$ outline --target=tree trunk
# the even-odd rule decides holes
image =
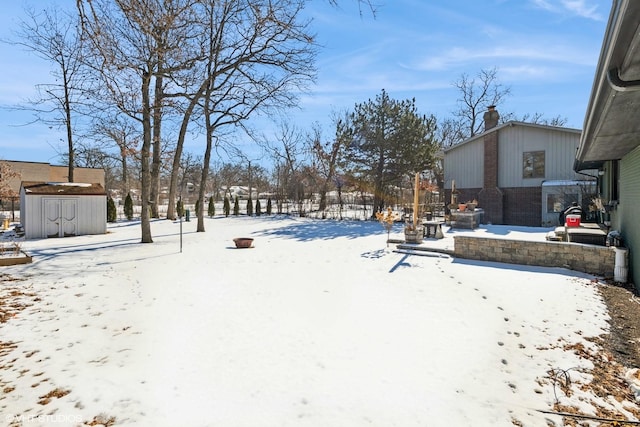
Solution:
[[[202,172],[200,185],[199,192],[199,201],[200,199],[199,208],[197,214],[198,219],[197,224],[197,232],[205,232],[204,219],[204,203],[206,187],[206,184],[209,172],[209,164],[211,155],[212,147],[212,136],[210,131],[208,129],[207,134],[206,148],[204,156]]]
[[[153,243],[150,225],[150,215],[149,206],[151,182],[150,164],[149,163],[152,137],[150,99],[149,95],[150,85],[150,73],[144,72],[142,78],[142,110],[143,142],[141,152],[141,163],[142,183],[141,196],[142,200],[141,207],[141,243]]]
[[[159,218],[159,196],[160,182],[161,160],[162,145],[161,136],[162,110],[162,84],[163,80],[161,76],[156,76],[155,81],[153,117],[153,154],[151,171],[150,200],[151,217],[155,218]]]
[[[127,155],[126,151],[122,145],[120,148],[121,159],[122,173],[122,197],[126,197],[130,190],[128,183],[128,174]]]
[[[75,153],[74,152],[73,136],[71,120],[71,111],[69,95],[69,89],[65,78],[65,85],[64,89],[65,95],[65,109],[66,119],[65,121],[67,137],[68,145],[68,182],[74,182]]]
[[[205,86],[204,82],[200,89],[193,97],[190,101],[188,106],[184,113],[174,154],[169,187],[167,218],[172,220],[176,220],[175,207],[175,203],[179,177],[179,173],[185,137],[192,114],[198,102],[201,99]]]

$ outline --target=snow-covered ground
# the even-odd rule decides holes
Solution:
[[[112,223],[106,235],[25,241],[22,248],[35,258],[32,264],[0,268],[0,296],[13,302],[0,326],[0,424],[31,426],[68,426],[91,425],[253,427],[465,426],[562,425],[561,417],[538,412],[551,409],[556,400],[594,414],[590,400],[624,414],[623,404],[582,392],[578,384],[588,382],[591,363],[565,347],[574,343],[593,349],[596,344],[589,340],[608,331],[607,310],[589,276],[568,270],[471,261],[434,253],[424,257],[393,252],[395,245],[386,246],[387,233],[378,222],[318,220],[281,217],[218,217],[206,220],[206,233],[195,233],[196,222],[153,221],[153,244],[140,244],[139,222]],[[473,231],[445,230],[445,239],[428,239],[424,245],[453,249],[453,234],[471,233],[544,240],[547,229],[486,227]],[[549,372],[567,372],[575,388],[567,397]],[[254,237],[253,249],[235,249],[232,238]],[[391,231],[391,238],[403,238],[400,223]]]

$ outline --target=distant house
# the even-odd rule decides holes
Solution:
[[[453,186],[459,203],[477,199],[479,208],[484,209],[484,223],[530,226],[552,226],[558,224],[559,213],[575,201],[587,207],[595,189],[596,171],[575,172],[572,168],[580,138],[580,130],[513,121],[498,125],[499,115],[493,106],[484,115],[486,131],[444,150],[445,200],[449,203]]]
[[[222,186],[219,196],[223,198],[228,195],[232,202],[236,197],[240,200],[249,200],[249,186],[239,186],[235,185],[230,187]],[[251,196],[252,200],[256,200],[258,196],[257,190],[253,187],[251,190]]]
[[[12,173],[17,175],[8,179],[9,192],[13,196],[2,198],[0,208],[8,209],[15,213],[15,210],[20,210],[19,199],[20,188],[23,181],[32,182],[68,182],[68,166],[52,165],[48,163],[38,162],[16,161],[2,159],[0,161],[8,165]],[[105,188],[105,169],[76,167],[74,170],[75,181],[80,182],[96,183]]]
[[[60,182],[23,182],[20,191],[20,221],[27,239],[58,237],[66,237],[90,234],[106,234],[106,215],[107,199],[105,189],[98,183],[91,184]]]
[[[9,185],[17,195],[22,181],[41,182],[68,182],[68,166],[52,165],[48,163],[5,160],[1,160],[8,164],[12,171],[19,175],[9,180]],[[74,172],[75,181],[82,182],[98,183],[104,187],[105,185],[105,173],[104,169],[96,168],[75,167]]]
[[[638,23],[640,19],[640,2],[614,0],[606,29],[585,118],[585,125],[575,159],[574,169],[579,172],[597,168],[599,179],[598,186],[603,206],[610,221],[611,229],[619,232],[624,246],[629,250],[629,273],[637,289],[640,290],[640,222],[638,218],[640,203],[640,41],[638,35]]]

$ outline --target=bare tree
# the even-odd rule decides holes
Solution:
[[[123,198],[130,190],[130,176],[129,167],[131,159],[135,160],[139,153],[140,134],[131,121],[116,113],[115,114],[98,120],[93,124],[94,137],[98,140],[104,140],[110,144],[114,144],[117,148],[117,156],[120,167],[120,188]]]
[[[202,207],[206,180],[208,176],[210,156],[214,144],[223,144],[229,140],[224,137],[234,128],[244,128],[245,121],[259,112],[281,111],[297,105],[297,94],[311,83],[315,75],[315,49],[314,38],[308,31],[308,21],[303,20],[301,15],[305,2],[301,0],[280,0],[258,1],[238,0],[221,3],[215,0],[208,0],[207,4],[206,21],[208,55],[204,73],[207,83],[201,100],[205,122],[206,145],[199,198]],[[202,208],[198,214],[197,231],[204,231],[204,216]]]
[[[230,188],[233,183],[237,183],[242,181],[243,177],[243,167],[239,164],[233,164],[225,163],[217,170],[218,179],[223,187],[225,187],[225,195],[231,196],[230,192]]]
[[[489,106],[496,106],[506,97],[510,95],[511,89],[499,83],[496,68],[486,70],[481,70],[475,78],[471,78],[466,74],[462,74],[458,80],[452,84],[459,90],[461,98],[457,99],[458,105],[458,109],[453,113],[459,122],[462,130],[466,129],[465,133],[466,137],[471,137],[482,131],[482,116]]]
[[[445,118],[438,121],[436,132],[436,138],[440,145],[440,147],[444,149],[453,146],[468,137],[464,132],[461,122],[452,118]]]
[[[309,150],[305,149],[304,137],[299,129],[287,122],[282,122],[276,137],[280,144],[267,144],[266,148],[271,154],[276,161],[278,173],[278,192],[281,196],[293,197],[298,207],[298,213],[303,214],[304,185],[305,181],[302,171],[308,163]]]
[[[322,133],[319,127],[315,126],[313,130],[312,142],[312,150],[314,158],[314,165],[318,172],[321,180],[319,192],[320,192],[319,210],[322,212],[322,218],[325,218],[327,203],[327,194],[331,183],[335,181],[340,160],[347,143],[347,140],[336,137],[331,141],[322,141]],[[338,118],[336,117],[333,122],[337,122]]]
[[[178,190],[179,171],[183,156],[184,144],[187,134],[189,124],[194,118],[194,112],[199,105],[200,98],[202,97],[203,93],[207,86],[208,81],[206,79],[200,83],[200,87],[193,93],[187,94],[186,92],[184,97],[187,103],[186,107],[184,108],[178,134],[178,136],[173,156],[169,187],[169,203],[167,211],[167,218],[173,220],[176,218],[175,205]]]
[[[452,84],[459,90],[458,109],[453,112],[454,119],[444,119],[439,126],[438,137],[444,149],[484,131],[482,117],[489,106],[497,106],[506,98],[511,95],[511,88],[503,85],[499,82],[497,69],[495,68],[479,71],[475,78],[471,78],[466,74],[462,74],[458,80]],[[559,116],[549,119],[544,118],[542,113],[525,114],[519,117],[514,112],[500,111],[500,122],[517,121],[554,126],[563,126],[568,120]]]
[[[15,220],[14,202],[20,195],[14,190],[11,182],[20,178],[20,173],[13,170],[8,162],[0,160],[0,206],[2,206],[6,200],[11,200],[12,220]]]
[[[54,79],[53,83],[43,83],[36,86],[38,97],[27,100],[27,104],[16,108],[33,111],[37,121],[41,121],[53,127],[65,129],[67,146],[68,176],[69,183],[74,181],[75,154],[74,137],[77,116],[85,103],[84,99],[91,79],[87,75],[83,54],[83,40],[78,29],[77,17],[54,9],[47,10],[37,13],[32,9],[26,9],[27,19],[20,23],[20,30],[16,32],[16,40],[12,43],[26,48],[53,65],[51,73]]]
[[[500,121],[504,123],[511,120],[542,125],[551,126],[561,127],[565,125],[567,121],[567,117],[556,116],[550,119],[545,118],[543,113],[539,113],[537,112],[532,114],[526,113],[519,117],[514,113],[506,112],[508,113],[501,113]]]
[[[164,96],[159,90],[165,78],[178,70],[189,68],[194,59],[186,53],[197,15],[195,8],[197,0],[166,0],[162,2],[151,0],[76,0],[83,30],[91,45],[95,58],[93,62],[111,99],[120,111],[138,122],[142,129],[141,160],[142,187],[141,196],[141,243],[153,242],[150,226],[150,206],[156,202],[152,198],[153,177],[159,169],[159,157],[154,150],[152,158],[152,145],[160,143],[160,118],[162,114]]]
[[[360,12],[361,16],[364,12],[364,9],[369,9],[374,18],[377,12],[378,4],[373,3],[371,0],[355,0],[360,8]],[[328,0],[330,4],[334,6],[338,6],[340,2],[339,0]]]

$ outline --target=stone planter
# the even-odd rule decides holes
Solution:
[[[242,237],[240,238],[234,238],[233,240],[236,246],[236,248],[251,248],[253,243],[253,238]]]

